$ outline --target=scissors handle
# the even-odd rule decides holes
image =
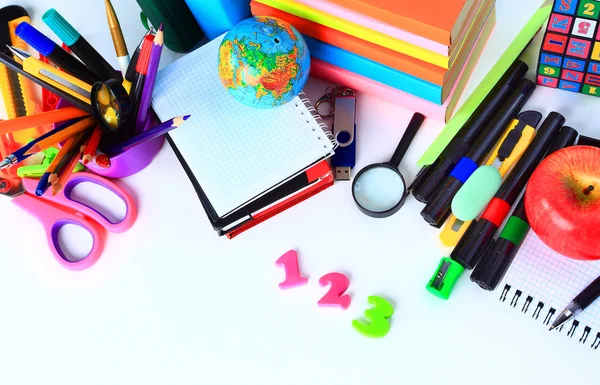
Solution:
[[[113,182],[95,174],[84,172],[73,174],[63,189],[57,195],[52,196],[50,191],[47,191],[41,198],[72,209],[88,217],[97,222],[109,231],[113,233],[121,233],[130,229],[133,225],[137,217],[137,207],[132,197],[123,189]],[[78,185],[83,183],[93,183],[115,194],[125,203],[126,209],[126,213],[124,218],[117,222],[112,222],[108,219],[100,212],[93,207],[73,199],[72,194],[74,188]],[[38,181],[29,179],[22,179],[27,191],[34,191]]]
[[[59,209],[41,199],[26,193],[19,196],[12,200],[13,203],[38,219],[46,230],[48,244],[54,256],[59,263],[66,268],[72,270],[82,270],[87,268],[94,264],[100,257],[105,241],[106,233],[101,225],[92,220],[89,220],[79,213],[66,207]],[[93,241],[92,249],[86,257],[78,261],[71,261],[63,251],[59,242],[58,233],[63,226],[68,224],[77,225],[89,232],[92,237]]]

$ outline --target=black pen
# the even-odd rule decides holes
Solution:
[[[557,318],[552,324],[549,330],[551,331],[559,327],[571,319],[575,317],[600,297],[600,277],[598,277],[568,304],[566,308],[561,312]]]

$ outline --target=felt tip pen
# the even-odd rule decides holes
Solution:
[[[517,87],[496,113],[483,134],[479,136],[469,151],[459,161],[451,172],[445,179],[438,191],[429,201],[420,214],[430,225],[439,228],[450,215],[452,200],[461,187],[478,167],[497,142],[510,123],[517,117],[519,112],[534,92],[536,85],[528,79],[522,79]]]
[[[26,22],[22,22],[17,27],[15,33],[28,44],[42,55],[46,57],[56,65],[69,74],[89,84],[93,84],[100,79],[95,75],[82,63],[63,49],[57,44],[39,31],[30,24]]]
[[[118,18],[110,0],[105,0],[105,7],[107,19],[111,35],[119,64],[122,74],[126,72],[130,61],[130,57],[127,48],[120,25]]]
[[[23,64],[23,69],[27,72],[61,89],[72,96],[79,99],[87,104],[91,104],[91,92],[92,86],[75,77],[64,72],[49,64],[43,62],[33,57],[29,53],[14,47],[9,47],[10,51],[15,55],[15,57],[21,60]]]
[[[467,269],[473,269],[499,227],[501,226],[534,170],[541,161],[559,132],[565,121],[563,116],[555,112],[551,112],[542,124],[531,144],[502,185],[477,222],[473,222],[465,234],[451,254],[451,258]]]
[[[150,111],[153,91],[158,70],[164,41],[163,26],[161,24],[155,37],[154,38],[149,59],[146,77],[144,84],[143,90],[141,95],[139,108],[136,120],[136,130],[138,133],[143,131],[150,116]]]
[[[457,163],[467,152],[475,140],[481,135],[487,135],[484,131],[502,104],[506,101],[520,81],[528,71],[528,65],[517,59],[509,68],[483,101],[469,118],[451,142],[433,164],[422,168],[409,188],[416,200],[426,204],[438,190],[439,185]]]
[[[504,226],[497,240],[492,242],[490,246],[481,256],[471,275],[470,279],[479,285],[483,290],[493,291],[503,278],[513,261],[518,251],[530,228],[525,209],[524,202],[524,197],[522,196],[514,209],[513,213]],[[565,126],[561,130],[548,151],[547,156],[560,149],[571,146],[575,143],[578,135],[577,131],[570,127]]]
[[[137,117],[141,103],[142,95],[144,88],[146,75],[148,70],[153,45],[153,40],[155,40],[155,36],[147,35],[144,41],[136,67],[136,71],[129,95],[133,105],[133,116]]]
[[[73,52],[97,77],[103,81],[113,79],[122,80],[122,76],[94,49],[79,32],[66,21],[59,12],[54,9],[49,9],[41,18],[46,24]]]
[[[141,40],[136,49],[131,57],[131,59],[127,69],[124,75],[125,79],[130,82],[133,82],[135,75],[136,71],[135,71],[139,57],[142,46],[147,36],[154,36],[154,31],[151,27]]]

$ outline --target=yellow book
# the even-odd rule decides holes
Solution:
[[[266,5],[311,21],[345,33],[381,46],[433,64],[448,70],[450,63],[450,57],[439,54],[400,40],[391,37],[381,33],[328,14],[292,0],[255,0],[258,2]]]

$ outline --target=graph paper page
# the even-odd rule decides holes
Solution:
[[[500,291],[507,284],[511,286],[511,291],[508,295],[507,302],[512,299],[517,289],[523,293],[519,305],[523,305],[525,297],[529,296],[533,297],[531,308],[536,307],[539,302],[543,303],[544,307],[540,318],[550,324],[566,306],[586,287],[600,275],[600,261],[596,262],[578,261],[563,256],[551,250],[530,230],[503,281],[499,287]],[[596,301],[576,317],[579,325],[577,332],[581,333],[586,326],[591,328],[594,336],[600,329],[600,301]],[[547,320],[548,310],[555,309],[554,315]],[[570,330],[572,322],[565,325],[566,330]]]
[[[183,125],[172,132],[171,136],[217,213],[221,217],[307,168],[332,153],[333,145],[307,108],[298,97],[283,106],[270,109],[260,109],[244,106],[227,93],[219,78],[217,65],[218,51],[222,36],[182,58],[158,73],[153,96],[153,107],[162,122],[175,116],[190,114],[191,118]]]

